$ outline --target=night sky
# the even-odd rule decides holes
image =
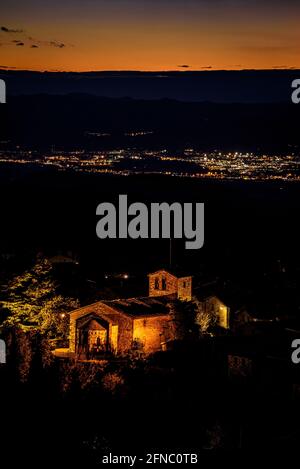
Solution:
[[[0,36],[0,68],[63,71],[113,70],[182,70],[300,68],[300,0],[271,1],[239,0],[71,0],[46,0],[42,1],[28,0],[2,0],[0,8],[1,27]]]

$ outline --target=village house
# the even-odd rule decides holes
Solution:
[[[57,349],[55,355],[60,356],[74,356],[80,359],[90,359],[107,353],[118,354],[127,353],[135,347],[140,347],[147,354],[164,349],[167,342],[173,339],[171,323],[170,304],[176,300],[187,301],[192,301],[192,276],[182,276],[162,269],[148,275],[149,283],[149,296],[125,299],[104,300],[82,307],[70,312],[69,349]],[[218,322],[221,327],[229,328],[229,310],[218,298],[209,297],[204,305],[213,310],[218,317]]]

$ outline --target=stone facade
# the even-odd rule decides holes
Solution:
[[[164,316],[152,317],[139,318],[134,320],[133,329],[133,340],[137,342],[142,344],[144,353],[148,354],[154,351],[158,351],[162,349],[162,344],[166,342],[170,337],[170,325],[169,323],[170,319],[168,315]]]
[[[173,294],[176,294],[177,298],[181,300],[191,301],[192,297],[192,276],[178,277],[173,274],[163,270],[159,270],[159,271],[152,273],[148,275],[149,279],[149,296],[161,296]]]
[[[70,352],[78,353],[78,319],[90,316],[94,318],[99,318],[107,324],[108,338],[108,348],[115,353],[121,353],[127,351],[132,345],[133,319],[116,311],[105,303],[101,302],[97,302],[97,303],[78,309],[70,313],[70,324],[69,347]]]
[[[89,359],[90,354],[101,352],[119,354],[125,354],[138,344],[142,347],[143,351],[148,354],[164,349],[164,345],[173,338],[172,316],[170,312],[170,304],[176,299],[187,301],[192,301],[192,276],[178,276],[165,270],[160,270],[148,275],[149,281],[149,296],[145,297],[113,300],[109,301],[101,301],[75,310],[70,313],[69,355],[79,358]],[[214,313],[217,318],[218,325],[224,328],[229,328],[229,308],[215,296],[210,296],[199,302],[200,306],[204,311]]]
[[[97,348],[97,343],[107,344],[106,350],[118,354],[126,353],[132,349],[136,342],[143,346],[143,351],[147,354],[161,350],[161,344],[169,338],[169,322],[170,318],[168,314],[161,314],[145,316],[141,316],[137,318],[127,315],[102,302],[97,303],[81,308],[70,313],[70,326],[69,351],[79,356],[87,352],[83,349],[83,345],[87,348],[87,343],[83,344],[80,338],[84,327],[88,328],[87,329],[88,344]]]
[[[178,278],[177,295],[178,299],[185,301],[191,301],[192,297],[192,277],[190,276],[185,276],[187,277],[182,277]]]

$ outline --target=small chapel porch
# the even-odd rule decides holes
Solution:
[[[97,315],[90,315],[77,319],[76,324],[75,355],[78,360],[98,360],[105,359],[114,354],[114,348],[111,338],[112,334],[112,327],[118,327],[116,326],[112,326],[102,318]]]

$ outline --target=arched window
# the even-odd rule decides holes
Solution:
[[[162,279],[162,290],[166,290],[166,279],[164,276]]]
[[[155,289],[158,290],[159,288],[159,279],[157,276],[155,279]]]

